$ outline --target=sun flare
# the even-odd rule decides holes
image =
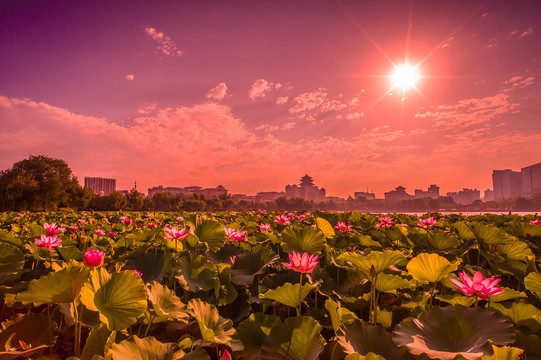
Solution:
[[[396,66],[394,71],[391,76],[392,81],[393,85],[393,88],[400,88],[404,91],[410,88],[414,88],[419,78],[420,77],[416,67],[410,66],[406,64],[401,66]]]

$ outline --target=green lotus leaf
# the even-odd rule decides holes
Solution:
[[[531,272],[533,273],[527,274],[529,275],[524,278],[524,284],[527,290],[528,290],[533,293],[539,297],[541,297],[541,273]]]
[[[527,356],[533,359],[540,359],[533,356],[541,356],[541,337],[536,334],[527,334],[519,330],[516,330],[516,342],[514,346],[524,350]]]
[[[65,261],[73,259],[74,260],[78,261],[82,261],[84,257],[84,254],[78,248],[74,247],[60,247],[56,249]]]
[[[437,254],[420,253],[407,264],[407,269],[414,279],[420,282],[436,282],[440,281],[449,275],[453,271],[457,270],[457,264],[452,264],[445,258]]]
[[[366,256],[358,253],[344,253],[338,256],[338,260],[341,260],[349,262],[355,267],[362,272],[369,278],[371,278],[371,268],[373,267],[376,274],[377,274],[385,270],[390,266],[399,262],[405,258],[401,252],[393,250],[386,250],[382,252],[372,252]]]
[[[105,268],[101,267],[91,269],[89,279],[84,285],[81,290],[81,295],[80,299],[87,309],[98,312],[98,310],[94,303],[94,297],[96,292],[111,279],[111,275]]]
[[[436,297],[435,298],[442,302],[447,303],[453,305],[460,305],[468,307],[472,306],[475,302],[475,298],[472,296],[465,296],[456,294],[454,295],[436,295]]]
[[[215,290],[216,300],[216,306],[223,306],[227,305],[231,303],[236,299],[238,295],[237,291],[233,285],[231,279],[231,265],[222,263],[216,265],[218,271],[219,285]]]
[[[510,243],[502,245],[497,246],[498,250],[508,259],[513,260],[518,260],[525,261],[525,257],[533,257],[534,255],[532,251],[524,241],[517,240]]]
[[[397,289],[402,289],[410,287],[410,282],[402,277],[395,275],[383,273],[379,273],[376,278],[375,285],[376,289],[381,292],[390,292]]]
[[[503,347],[498,347],[493,345],[493,356],[483,355],[480,360],[513,360],[520,359],[524,351],[518,348],[505,346]]]
[[[338,307],[338,303],[328,298],[325,303],[325,307],[328,312],[330,316],[334,331],[338,331],[339,327],[343,324],[349,321],[352,321],[359,318],[352,312],[344,307]]]
[[[20,273],[24,265],[25,259],[23,252],[17,247],[6,243],[0,243],[0,283],[5,281]]]
[[[180,266],[176,273],[175,277],[180,285],[185,289],[192,292],[203,291],[207,291],[215,288],[218,282],[218,271],[215,265],[206,258],[205,256],[192,253],[192,254],[181,257],[178,262]]]
[[[28,358],[34,354],[41,352],[51,345],[49,334],[49,322],[46,312],[41,313],[19,314],[1,323],[0,340],[0,359],[10,359],[20,357]],[[53,341],[53,345],[58,334],[56,322],[51,321]],[[19,341],[24,341],[30,348],[25,350],[21,348]],[[10,349],[19,349],[21,350],[10,351]]]
[[[263,274],[269,265],[279,259],[279,255],[272,255],[272,253],[268,251],[263,252],[263,248],[259,250],[242,254],[237,256],[231,270],[231,278],[233,282],[238,285],[247,286],[251,285],[255,276],[258,275]]]
[[[315,360],[323,350],[326,343],[324,339],[320,334],[322,327],[316,320],[311,317],[305,316],[288,317],[282,324],[272,328],[270,335],[264,339],[261,349],[261,360]]]
[[[171,290],[168,287],[157,282],[152,282],[147,286],[148,297],[152,304],[155,312],[157,316],[163,316],[170,319],[179,320],[187,323],[189,318],[186,305],[182,303],[179,297]]]
[[[268,299],[277,301],[287,306],[293,307],[297,307],[301,304],[304,299],[311,291],[317,287],[313,285],[308,284],[304,284],[301,292],[300,284],[285,283],[284,285],[279,287],[275,289],[271,289],[264,293],[259,295],[259,298],[264,299]]]
[[[532,331],[537,332],[541,330],[541,312],[538,308],[533,305],[524,303],[518,303],[516,302],[510,305],[498,303],[491,304],[490,309],[495,310],[518,326],[525,326],[531,329]]]
[[[475,234],[472,231],[468,225],[464,221],[461,221],[451,224],[451,227],[455,229],[458,233],[459,236],[462,240],[467,241],[475,240],[476,238]]]
[[[187,353],[176,359],[180,360],[211,360],[211,358],[205,349],[199,347],[194,350]]]
[[[38,224],[33,223],[28,225],[28,229],[30,233],[28,236],[34,238],[38,238],[42,235],[46,235],[46,231],[44,227]]]
[[[307,253],[319,255],[326,245],[325,237],[322,231],[313,227],[302,227],[295,225],[289,225],[284,230],[281,237],[282,241],[280,245],[284,251],[290,253],[294,251],[302,253],[307,252]]]
[[[23,244],[22,240],[11,232],[3,230],[0,230],[0,242],[5,243],[11,244],[16,246],[23,250]],[[13,229],[13,225],[12,223],[12,227]]]
[[[383,356],[374,354],[374,353],[371,352],[366,355],[366,356],[356,353],[347,355],[344,360],[386,360]]]
[[[218,311],[215,306],[204,302],[199,299],[192,299],[188,304],[188,312],[197,320],[201,334],[203,340],[215,344],[224,344],[229,346],[235,351],[242,350],[242,345],[238,338],[237,332],[233,327],[233,322],[220,316]]]
[[[323,233],[325,238],[330,239],[334,237],[335,233],[334,229],[331,224],[326,220],[322,218],[316,216],[315,221],[316,227]]]
[[[504,292],[496,295],[491,295],[490,298],[490,302],[492,303],[501,302],[513,299],[522,298],[527,298],[527,295],[523,292],[516,291],[516,290],[504,287],[500,287],[504,290]]]
[[[114,340],[116,333],[107,329],[107,325],[102,323],[92,329],[87,339],[81,355],[81,360],[92,360],[95,355],[99,355],[104,356],[106,346],[111,346],[114,342]]]
[[[145,283],[153,281],[160,281],[165,273],[165,265],[164,253],[141,253],[132,258],[129,259],[124,269],[134,269],[142,273],[142,278]]]
[[[468,308],[457,305],[453,307],[434,307],[431,311],[421,314],[419,319],[408,318],[396,327],[393,333],[393,341],[397,345],[406,347],[411,354],[416,355],[426,354],[430,359],[453,360],[459,355],[469,360],[479,359],[484,355],[492,355],[491,342],[501,345],[508,345],[514,342],[515,334],[513,324],[492,312],[479,307],[475,308]]]
[[[371,352],[382,356],[387,359],[398,359],[405,360],[411,358],[406,349],[397,347],[393,342],[391,336],[382,326],[376,325],[370,325],[364,321],[360,320],[356,320],[351,322],[346,323],[341,326],[336,334],[339,344],[343,347],[345,354],[352,354],[357,353],[365,356]]]
[[[368,247],[376,247],[381,248],[382,246],[379,242],[375,241],[368,235],[357,234],[357,240],[361,246]]]
[[[428,232],[428,242],[435,248],[440,251],[442,251],[458,247],[460,245],[460,241],[456,237],[440,232]]]
[[[238,331],[238,335],[244,346],[244,349],[241,354],[241,358],[249,360],[256,360],[260,359],[261,347],[265,338],[270,334],[272,329],[282,324],[282,323],[279,317],[274,315],[269,315],[260,312],[252,314],[246,319],[239,323],[237,330]]]
[[[129,270],[118,273],[111,274],[109,280],[99,286],[95,286],[91,283],[96,280],[95,278],[86,283],[84,288],[85,290],[81,297],[81,301],[91,310],[96,309],[99,313],[100,320],[105,323],[110,331],[118,331],[126,328],[136,322],[139,317],[147,308],[147,292],[143,282],[138,275]],[[103,281],[107,276],[99,276],[95,277]]]
[[[18,294],[16,299],[26,305],[32,303],[36,306],[47,303],[66,303],[73,302],[79,295],[81,288],[89,276],[89,268],[78,266],[70,266],[56,272],[50,273],[45,276],[30,282],[27,290]]]
[[[485,245],[493,245],[504,244],[512,241],[510,237],[505,232],[498,228],[492,225],[488,225],[476,222],[470,225],[470,229],[476,238],[479,243]]]
[[[225,232],[222,225],[216,221],[210,220],[204,220],[195,227],[194,234],[198,237],[199,241],[206,243],[209,249],[213,251],[219,250],[225,243],[226,239]]]
[[[141,339],[136,336],[134,336],[129,339],[120,342],[120,343],[112,345],[108,353],[112,358],[114,360],[173,360],[178,358],[174,352],[176,344],[172,343],[161,343],[152,336]]]

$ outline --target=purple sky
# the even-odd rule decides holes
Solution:
[[[0,170],[30,155],[44,154],[66,160],[81,182],[85,176],[115,177],[119,188],[130,189],[136,179],[141,191],[153,186],[223,185],[233,193],[281,190],[307,173],[332,196],[345,196],[372,188],[378,196],[402,184],[410,192],[438,183],[443,193],[469,187],[483,190],[492,186],[492,169],[515,169],[541,162],[541,65],[541,1],[358,1],[43,1],[4,0],[0,4]],[[422,76],[405,94],[391,89],[390,73],[407,59]]]

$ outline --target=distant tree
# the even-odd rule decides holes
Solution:
[[[106,196],[98,196],[94,197],[90,205],[93,210],[106,211],[117,211],[126,208],[127,204],[127,198],[119,192],[115,191],[110,194]]]
[[[126,206],[126,210],[138,211],[143,209],[143,205],[144,199],[141,193],[134,188],[125,196],[127,202]]]
[[[61,206],[71,206],[73,202],[71,196],[78,192],[80,186],[68,165],[64,160],[52,158],[44,155],[31,156],[14,164],[11,169],[7,169],[0,174],[0,208],[14,210],[54,210]]]

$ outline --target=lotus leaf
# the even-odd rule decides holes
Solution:
[[[326,343],[324,339],[320,334],[322,327],[316,320],[311,317],[305,316],[288,317],[282,324],[272,328],[270,335],[264,339],[261,349],[261,359],[266,360],[315,360],[322,351]]]
[[[163,253],[143,253],[137,255],[134,257],[129,259],[124,269],[134,269],[142,273],[142,278],[145,283],[153,281],[160,281],[164,275],[165,260]]]
[[[513,324],[492,312],[479,307],[469,308],[457,305],[453,307],[434,307],[431,311],[421,314],[419,319],[408,318],[396,327],[393,333],[393,340],[397,345],[406,347],[411,354],[416,355],[426,354],[431,359],[451,360],[460,355],[469,360],[479,359],[484,355],[491,355],[492,351],[489,341],[502,345],[508,345],[514,342],[515,334]]]
[[[285,305],[292,307],[297,307],[301,304],[304,299],[316,286],[308,284],[304,284],[301,292],[300,284],[285,283],[284,285],[279,287],[275,289],[271,289],[264,293],[258,296],[262,299],[268,299],[277,301]]]
[[[5,280],[10,278],[14,275],[20,274],[21,271],[24,265],[25,258],[23,253],[18,247],[5,243],[0,243],[0,283],[4,282]]]
[[[460,241],[456,237],[440,232],[429,232],[428,235],[428,242],[435,248],[440,251],[442,251],[458,247],[460,245]]]
[[[260,250],[246,253],[237,256],[231,270],[231,278],[234,284],[247,286],[251,285],[254,278],[257,275],[263,274],[268,266],[279,259],[278,255],[273,255],[268,251],[264,252],[261,248]]]
[[[112,360],[173,360],[178,358],[177,354],[174,353],[175,343],[161,343],[152,336],[141,339],[136,336],[131,338],[120,342],[120,343],[112,345],[111,349],[109,350],[108,355],[112,356]]]
[[[199,241],[206,243],[209,249],[213,251],[217,251],[225,244],[226,238],[225,233],[221,224],[215,221],[211,220],[204,220],[195,227],[194,234],[198,237]]]
[[[372,252],[366,256],[358,253],[347,253],[341,254],[338,258],[338,260],[342,260],[350,262],[353,266],[365,274],[369,278],[371,278],[371,268],[373,267],[376,274],[377,274],[385,270],[390,266],[399,262],[405,258],[403,254],[400,251],[386,250],[382,252]]]
[[[316,217],[315,222],[317,228],[323,233],[325,238],[330,239],[334,237],[335,233],[334,229],[331,224],[326,220],[322,218],[318,217]]]
[[[523,350],[514,347],[510,347],[506,346],[502,347],[492,346],[493,350],[493,355],[489,356],[487,355],[483,355],[480,360],[514,360],[519,359],[524,352]]]
[[[220,306],[224,306],[229,304],[233,302],[237,297],[238,293],[231,281],[231,265],[221,263],[216,265],[218,271],[219,285],[215,290],[216,300],[216,305]]]
[[[382,246],[379,242],[375,241],[368,235],[357,234],[357,240],[359,243],[359,245],[366,247],[376,247],[381,248]]]
[[[541,273],[531,272],[533,273],[527,274],[529,275],[524,278],[524,284],[526,288],[526,289],[535,294],[539,297],[541,297]]]
[[[192,292],[202,291],[207,291],[215,288],[218,282],[218,271],[215,265],[204,256],[195,254],[192,254],[181,257],[178,261],[180,268],[177,272],[175,277],[183,288]]]
[[[498,250],[508,259],[513,260],[518,260],[525,261],[525,257],[533,257],[534,255],[532,251],[525,242],[517,240],[510,243],[502,245],[497,246]]]
[[[503,244],[507,243],[511,241],[510,237],[503,231],[497,227],[476,222],[470,225],[471,230],[474,235],[479,243],[485,245],[494,245]]]
[[[27,290],[17,295],[17,300],[25,304],[33,303],[35,307],[46,303],[64,303],[73,302],[79,295],[81,288],[89,276],[89,268],[78,266],[71,266],[45,276],[30,282]]]
[[[64,260],[68,260],[73,259],[73,260],[82,261],[84,256],[84,255],[78,248],[74,247],[60,247],[56,249],[60,254]]]
[[[83,351],[81,355],[81,360],[92,360],[95,355],[99,355],[104,356],[105,349],[107,345],[111,346],[114,342],[114,338],[116,333],[108,330],[106,324],[102,323],[91,330],[91,331],[86,341]]]
[[[527,298],[527,295],[523,292],[519,292],[513,289],[512,289],[505,287],[501,287],[504,291],[505,292],[495,295],[491,295],[490,297],[490,301],[491,303],[507,301],[508,300],[520,298]]]
[[[494,303],[496,304],[491,304],[490,308],[498,312],[518,326],[525,326],[536,332],[541,330],[541,312],[538,308],[533,305],[524,303],[512,303],[511,305],[498,303]]]
[[[31,313],[25,315],[19,314],[12,318],[1,323],[0,340],[0,359],[10,359],[20,357],[28,358],[35,353],[39,353],[51,345],[49,335],[49,323],[46,313],[35,314]],[[57,324],[53,321],[51,322],[52,328],[53,344],[56,339],[57,333]],[[9,349],[17,349],[21,348],[19,341],[24,341],[31,348],[12,351]]]
[[[347,355],[344,360],[386,360],[385,358],[380,355],[377,355],[371,352],[366,355],[361,355],[357,353]]]
[[[468,225],[464,221],[460,221],[451,225],[458,233],[459,237],[463,240],[468,241],[475,240],[476,238],[475,234],[472,231]]]
[[[319,255],[326,245],[325,237],[322,231],[313,227],[300,227],[296,225],[287,226],[282,233],[281,240],[282,238],[281,246],[285,252],[291,253],[293,250],[301,253],[305,252]]]
[[[370,325],[364,321],[360,320],[356,320],[342,325],[337,332],[338,341],[347,354],[352,354],[357,353],[365,356],[371,352],[382,356],[387,359],[411,359],[406,349],[397,347],[393,342],[391,336],[382,326],[376,325]]]
[[[188,304],[188,312],[197,320],[201,334],[203,340],[214,344],[224,344],[229,346],[235,351],[242,350],[242,345],[238,339],[237,331],[233,327],[233,322],[220,316],[218,311],[215,306],[204,302],[199,299],[192,299]]]
[[[260,359],[261,347],[265,338],[270,334],[272,329],[282,323],[279,317],[274,315],[267,315],[261,312],[250,314],[249,317],[240,323],[237,329],[239,337],[245,347],[242,353],[242,358],[249,360],[256,360]]]
[[[147,288],[148,296],[153,306],[155,312],[157,316],[164,316],[173,319],[182,321],[187,323],[189,318],[186,305],[182,303],[179,297],[171,290],[168,287],[157,282],[151,282]]]
[[[420,282],[432,282],[434,283],[440,281],[449,275],[449,274],[457,269],[457,264],[452,264],[445,258],[437,254],[420,253],[407,264],[407,269],[414,279]]]
[[[435,298],[442,302],[447,303],[452,305],[456,305],[456,304],[468,307],[472,306],[475,302],[475,298],[471,296],[465,296],[456,294],[454,295],[436,295],[436,297]]]
[[[395,275],[383,273],[379,273],[376,278],[375,285],[377,291],[384,292],[390,292],[397,289],[402,289],[410,287],[410,282],[402,277]]]
[[[328,312],[330,316],[334,331],[338,331],[339,327],[343,324],[349,321],[352,321],[359,318],[352,312],[344,307],[339,307],[337,302],[330,299],[327,299],[325,303],[325,307]]]

